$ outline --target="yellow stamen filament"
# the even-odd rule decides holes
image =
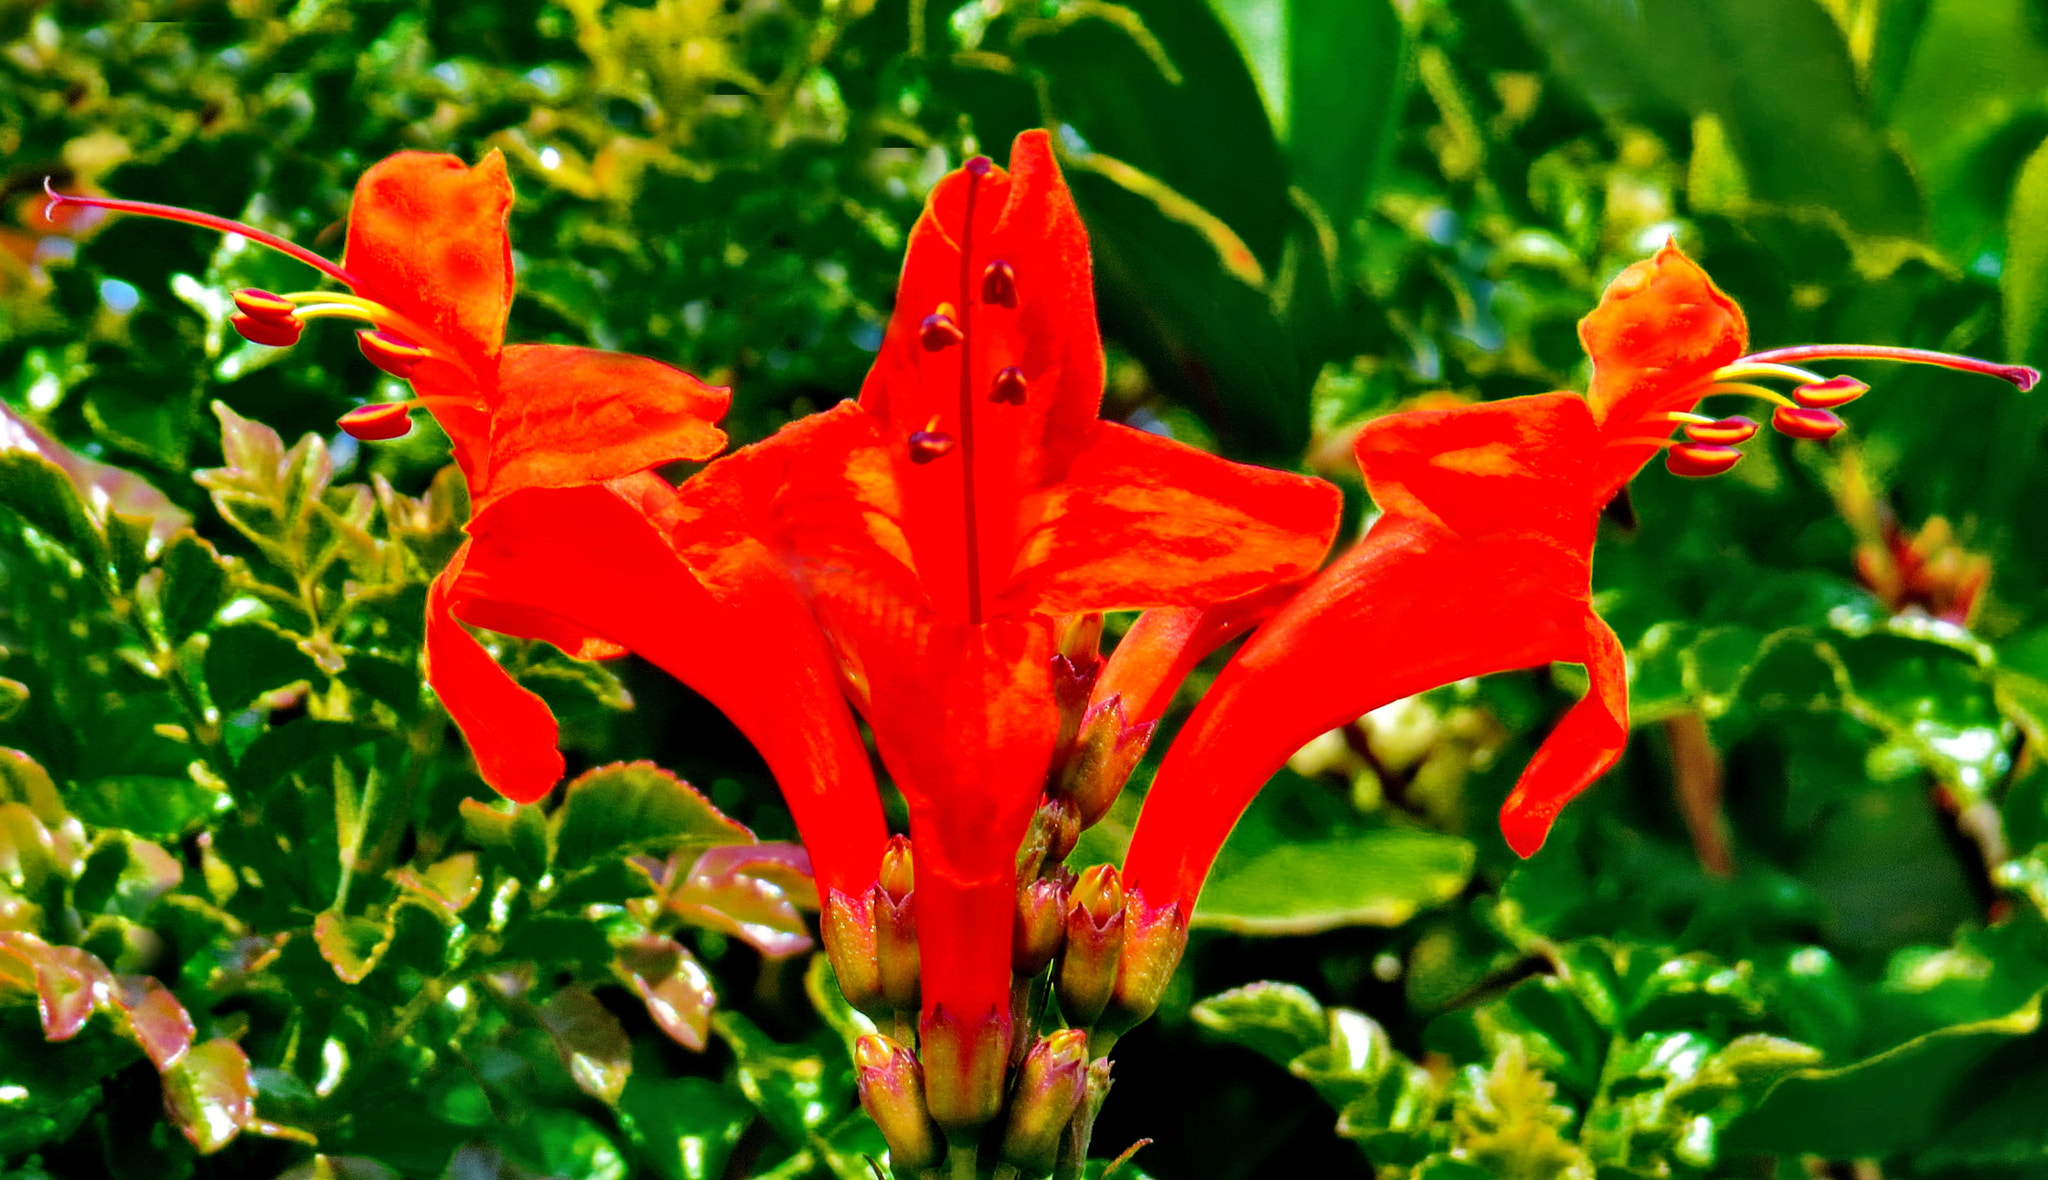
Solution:
[[[1706,415],[1681,411],[1669,411],[1664,416],[1667,420],[1674,423],[1683,423],[1709,425],[1716,423],[1719,419]]]
[[[284,294],[280,297],[299,305],[294,314],[301,319],[324,318],[353,318],[367,321],[378,327],[389,327],[412,343],[437,358],[461,362],[459,353],[442,343],[436,334],[390,307],[348,292],[332,291],[307,291]]]
[[[1718,394],[1736,394],[1758,398],[1776,406],[1787,407],[1796,407],[1797,403],[1784,395],[1768,388],[1744,382],[1717,382],[1706,390],[1707,397]]]
[[[1800,385],[1819,384],[1827,379],[1808,370],[1789,365],[1764,362],[1740,361],[1716,371],[1710,378],[1716,383],[1739,382],[1756,378],[1770,378],[1788,380]]]

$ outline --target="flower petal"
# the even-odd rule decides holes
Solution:
[[[1211,653],[1264,620],[1302,587],[1298,582],[1277,584],[1241,598],[1208,607],[1157,607],[1144,612],[1121,639],[1102,669],[1090,696],[1090,709],[1114,697],[1120,698],[1127,726],[1140,726],[1160,719],[1188,674]]]
[[[466,544],[428,588],[425,654],[428,681],[468,741],[484,780],[505,797],[524,804],[544,797],[563,774],[564,760],[556,747],[558,728],[550,709],[537,695],[519,686],[462,625],[455,616],[466,596],[461,577],[472,552]]]
[[[1747,347],[1747,325],[1741,309],[1671,241],[1650,258],[1630,265],[1608,286],[1599,305],[1579,323],[1580,339],[1594,366],[1587,401],[1597,422],[1631,423],[1656,410],[1689,410],[1698,397],[1686,395],[1717,369],[1742,356]]]
[[[647,358],[584,348],[548,345],[514,345],[504,349],[499,362],[497,408],[490,421],[489,467],[472,494],[480,505],[522,487],[557,487],[602,482],[638,473],[674,460],[706,460],[725,447],[726,435],[714,425],[731,401],[729,389],[707,386],[686,372]]]
[[[463,580],[465,592],[496,610],[513,607],[550,616],[565,626],[602,636],[643,656],[703,694],[753,741],[774,773],[816,864],[821,887],[857,893],[873,882],[886,834],[867,754],[837,686],[830,654],[794,584],[760,544],[734,537],[721,563],[693,574],[666,536],[682,515],[675,492],[657,477],[645,475],[601,485],[553,489],[529,488],[502,497],[471,521],[472,551]]]
[[[490,357],[499,349],[514,288],[507,221],[514,193],[501,155],[494,150],[471,169],[454,156],[402,151],[369,168],[355,187],[342,266],[362,282],[356,293],[393,308],[437,334],[481,375],[488,374]]]
[[[1585,664],[1592,684],[1587,695],[1570,709],[1531,759],[1502,808],[1501,826],[1508,843],[1521,857],[1529,857],[1541,848],[1558,812],[1620,760],[1628,737],[1628,699],[1626,659],[1618,639],[1606,624],[1588,610],[1585,619],[1585,650],[1576,660]]]
[[[1277,583],[1298,580],[1313,572],[1326,554],[1338,524],[1342,496],[1334,486],[1318,479],[1235,463],[1170,440],[1116,424],[1100,423],[1059,482],[1024,503],[1025,519],[1037,522],[1020,540],[1016,567],[998,603],[998,613],[1009,616],[1177,605],[1201,605],[1243,597]]]
[[[1356,439],[1355,451],[1375,502],[1388,514],[1438,522],[1454,534],[1475,537],[1494,532],[1539,532],[1590,553],[1600,508],[1616,489],[1597,487],[1596,462],[1602,448],[1583,398],[1558,392],[1438,410],[1404,412],[1369,422]]]

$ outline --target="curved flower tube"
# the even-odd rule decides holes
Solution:
[[[1618,276],[1579,330],[1594,367],[1588,394],[1549,393],[1444,410],[1397,413],[1369,423],[1356,442],[1357,457],[1382,515],[1362,542],[1316,577],[1237,652],[1162,762],[1129,847],[1124,882],[1151,915],[1176,907],[1183,924],[1217,853],[1243,810],[1275,770],[1308,739],[1399,698],[1470,676],[1560,662],[1585,664],[1592,686],[1545,740],[1507,800],[1500,821],[1509,844],[1524,857],[1540,848],[1558,811],[1620,759],[1627,737],[1627,676],[1622,647],[1591,606],[1590,568],[1599,511],[1661,449],[1677,474],[1724,472],[1741,454],[1732,447],[1758,429],[1745,419],[1712,419],[1692,412],[1707,395],[1742,392],[1775,401],[1777,428],[1796,437],[1824,437],[1842,425],[1826,410],[1862,393],[1861,383],[1823,379],[1791,364],[1830,357],[1870,357],[1932,363],[1999,376],[2027,389],[2038,376],[2031,370],[1903,349],[1815,345],[1744,356],[1748,334],[1740,309],[1672,244]],[[1752,383],[1772,377],[1800,382],[1791,400]],[[1685,440],[1666,437],[1682,423]]]
[[[338,264],[254,227],[170,206],[51,192],[48,209],[77,205],[163,218],[241,235],[305,263],[346,288],[279,294],[248,289],[236,292],[235,329],[260,344],[290,345],[311,319],[340,318],[366,323],[358,338],[371,362],[411,383],[417,396],[411,403],[371,403],[343,417],[342,428],[364,439],[394,438],[410,429],[404,413],[416,404],[432,413],[449,437],[476,510],[521,489],[595,484],[639,473],[673,460],[705,460],[724,448],[726,437],[714,424],[727,408],[730,393],[652,359],[577,347],[502,343],[514,287],[507,221],[514,193],[501,155],[494,151],[472,168],[449,156],[405,151],[377,163],[359,179],[351,206],[343,258]],[[476,752],[484,779],[502,793],[523,803],[543,796],[562,775],[555,719],[539,697],[513,683],[457,621],[488,611],[460,588],[468,553],[466,546],[434,580],[428,599],[426,654],[430,681]],[[622,649],[560,625],[519,630],[584,658],[616,657]]]

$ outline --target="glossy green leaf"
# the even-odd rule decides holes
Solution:
[[[1224,1039],[1245,1046],[1282,1065],[1326,1041],[1329,1034],[1324,1009],[1307,990],[1294,985],[1262,981],[1210,997],[1198,1002],[1190,1012],[1196,1022]]]
[[[207,685],[216,705],[228,713],[248,707],[257,695],[302,682],[317,686],[325,681],[317,666],[294,641],[272,625],[256,622],[218,628],[209,634],[205,663]]]
[[[616,1105],[632,1072],[632,1046],[616,1017],[588,990],[574,985],[558,990],[541,1009],[540,1018],[577,1087],[609,1105]]]
[[[1198,902],[1192,925],[1257,934],[1307,933],[1350,925],[1397,926],[1422,910],[1454,898],[1469,879],[1474,861],[1474,847],[1464,839],[1425,831],[1382,829],[1348,837],[1290,843],[1219,863]]]
[[[210,543],[188,531],[178,535],[166,546],[159,561],[164,577],[157,590],[159,608],[168,637],[174,645],[210,624],[222,603],[226,587],[226,571],[219,555]]]
[[[2040,363],[2048,351],[2048,140],[2028,155],[2013,187],[2006,222],[2008,252],[2000,283],[2004,304],[2005,350],[2014,361]]]
[[[0,450],[0,504],[77,558],[93,578],[105,578],[110,557],[106,541],[69,476],[59,465],[30,450]]]
[[[719,812],[708,800],[682,780],[649,762],[615,764],[590,771],[569,782],[563,803],[550,820],[555,864],[567,872],[583,868],[601,858],[679,846],[753,842],[752,832]]]
[[[240,1046],[231,1040],[215,1039],[193,1047],[164,1073],[164,1101],[174,1123],[202,1155],[213,1154],[230,1144],[254,1119],[254,1091],[247,1057]]]

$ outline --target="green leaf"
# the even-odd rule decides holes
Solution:
[[[855,1100],[850,1065],[827,1062],[824,1051],[838,1052],[837,1036],[824,1029],[809,1043],[785,1044],[773,1040],[742,1014],[723,1009],[713,1017],[712,1027],[737,1057],[740,1090],[787,1143],[800,1144],[838,1112],[850,1108]]]
[[[587,772],[569,783],[564,801],[550,821],[556,868],[573,872],[603,858],[688,845],[751,844],[753,833],[724,815],[690,785],[650,762],[617,763]]]
[[[1422,910],[1456,897],[1470,878],[1476,853],[1472,844],[1462,838],[1427,831],[1387,828],[1347,837],[1279,844],[1256,853],[1219,862],[1197,904],[1192,925],[1255,934],[1301,934],[1354,925],[1397,926]]]
[[[188,530],[177,534],[165,548],[159,562],[163,577],[157,591],[158,608],[169,640],[175,644],[210,625],[222,602],[226,587],[226,567],[210,543]]]
[[[632,1044],[615,1016],[587,989],[572,984],[557,991],[540,1010],[540,1018],[577,1087],[608,1105],[616,1105],[632,1072]]]
[[[637,1074],[627,1084],[619,1104],[619,1119],[632,1138],[640,1159],[664,1180],[716,1180],[724,1174],[727,1159],[755,1114],[743,1096],[707,1078],[690,1077],[664,1081]]]
[[[142,836],[157,838],[180,838],[192,827],[214,812],[222,796],[191,778],[130,774],[101,777],[78,785],[66,797],[72,811],[83,821],[96,827],[124,829]]]
[[[2042,363],[2048,356],[2048,141],[2044,141],[2027,159],[2013,188],[2006,226],[2009,247],[2000,280],[2004,306],[2005,347],[2007,355],[2012,361]]]
[[[312,659],[291,639],[269,623],[253,622],[221,627],[210,634],[204,663],[207,686],[214,703],[225,715],[247,707],[256,696],[299,682],[318,685],[326,680]]]
[[[1195,1022],[1230,1041],[1246,1046],[1282,1066],[1311,1049],[1326,1042],[1329,1035],[1327,1018],[1321,1005],[1307,990],[1291,984],[1263,981],[1227,991],[1196,1003],[1190,1013]]]
[[[394,930],[390,920],[380,921],[360,916],[347,916],[328,911],[317,916],[313,928],[314,943],[339,980],[352,985],[359,984],[373,972],[391,946]]]
[[[195,1046],[163,1074],[165,1108],[172,1121],[201,1154],[213,1154],[231,1143],[254,1119],[254,1090],[247,1058],[240,1046],[231,1040],[217,1039]]]
[[[1398,135],[1402,104],[1413,83],[1411,21],[1387,0],[1328,3],[1317,0],[1288,0],[1285,6],[1287,58],[1286,153],[1295,181],[1312,197],[1341,236],[1366,210],[1372,189],[1386,167]]]
[[[0,506],[11,510],[27,523],[72,554],[94,578],[105,584],[111,556],[106,542],[66,470],[41,455],[28,450],[0,449]]]
[[[507,863],[517,875],[528,881],[538,880],[548,869],[548,826],[546,814],[538,806],[513,804],[503,800],[490,803],[466,797],[458,805],[467,836]]]

